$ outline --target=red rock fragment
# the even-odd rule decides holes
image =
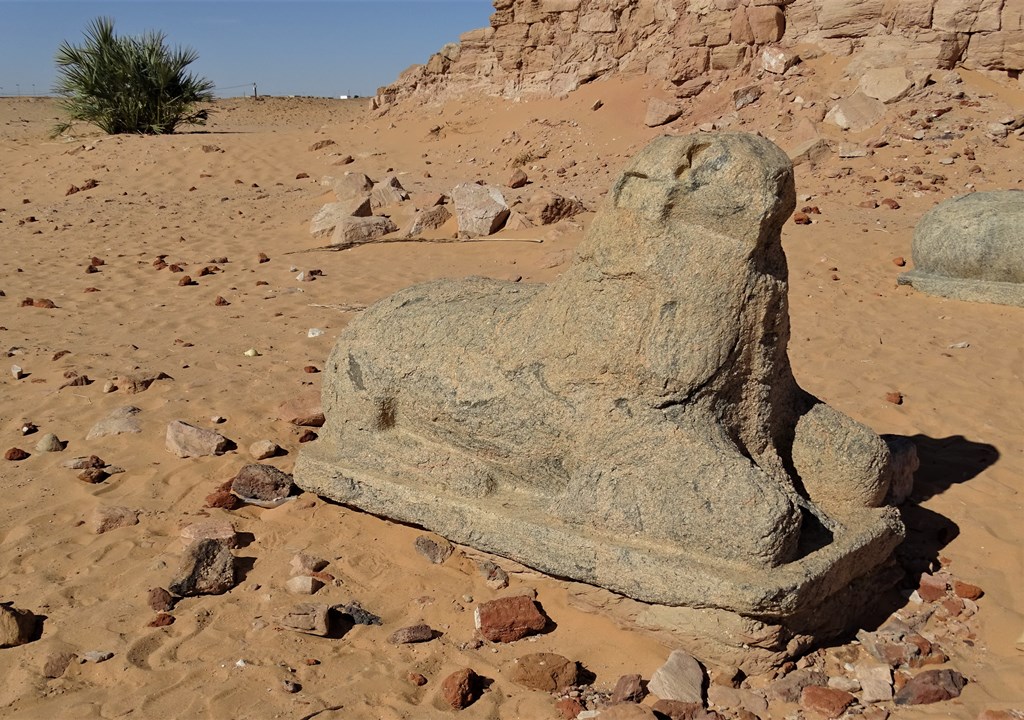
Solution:
[[[187,286],[198,285],[190,276],[186,275],[179,280],[178,285],[181,286]]]
[[[858,204],[858,207],[868,209],[873,209],[878,207],[878,203],[873,199],[868,199]]]
[[[257,259],[259,263],[265,263],[270,261],[270,257],[265,254],[266,253],[260,252]]]
[[[984,591],[976,585],[959,580],[954,580],[953,585],[953,591],[957,597],[969,600],[976,600],[984,595]]]
[[[241,506],[242,501],[230,492],[233,480],[227,482],[220,486],[217,490],[206,497],[206,508],[219,508],[227,510],[234,510]]]
[[[672,700],[659,699],[652,707],[655,712],[660,714],[673,720],[713,720],[719,717],[714,713],[706,712],[703,706],[699,703],[694,703]]]
[[[419,673],[410,672],[407,676],[407,680],[413,685],[419,687],[424,685],[428,682],[426,677]]]
[[[893,391],[895,392],[890,392],[885,395],[885,399],[886,401],[896,405],[902,405],[904,400],[904,396],[898,391]]]
[[[20,461],[31,457],[29,453],[20,448],[13,447],[6,451],[4,456],[6,461]]]
[[[837,718],[857,699],[848,692],[832,688],[816,686],[808,686],[802,689],[800,703],[802,708],[806,710],[829,719]]]
[[[57,361],[63,357],[71,353],[71,351],[66,350],[62,350],[55,353],[52,357],[52,361]]]
[[[298,443],[305,443],[313,441],[318,439],[318,434],[311,430],[307,429],[302,432],[298,439]]]
[[[169,267],[170,272],[176,273],[184,272],[184,268],[178,264],[171,264]]]
[[[309,177],[308,173],[302,172],[296,174],[295,178],[296,180],[309,178]]]
[[[109,476],[102,468],[85,468],[77,476],[79,480],[91,484],[97,484],[105,480]]]
[[[33,300],[32,305],[38,308],[51,309],[58,308],[52,300],[43,298]]]
[[[260,280],[255,283],[257,287],[261,286],[265,286],[269,285],[268,281]]]
[[[907,264],[905,258],[901,256],[898,256],[892,259],[893,264],[899,267],[903,267]]]
[[[959,672],[950,669],[926,670],[910,679],[902,689],[895,695],[894,702],[898,705],[911,705],[928,704],[944,701],[958,697],[967,681]]]
[[[161,587],[155,587],[148,590],[147,601],[150,608],[155,611],[160,613],[164,613],[173,609],[175,602],[173,596],[165,589]]]
[[[91,293],[100,292],[99,288],[93,287],[88,287],[83,290],[84,293]]]
[[[811,220],[809,215],[803,212],[796,212],[793,216],[793,222],[798,225],[811,225]]]
[[[884,198],[880,204],[885,207],[892,210],[896,210],[900,208],[899,204],[896,200],[889,198]]]
[[[165,627],[173,624],[175,620],[174,616],[167,613],[159,613],[146,625],[149,627]]]
[[[105,265],[105,261],[97,256],[93,256],[90,261],[90,265],[97,267]]]
[[[808,214],[813,214],[820,215],[821,213],[820,209],[816,206],[806,206],[801,209],[801,212]]]
[[[923,574],[919,582],[918,593],[922,600],[926,602],[934,602],[939,600],[945,596],[947,591],[947,583],[945,579],[933,575]]]
[[[522,595],[515,597],[501,598],[481,604],[476,608],[475,615],[476,626],[483,637],[492,642],[508,643],[518,640],[528,635],[542,631],[546,625],[546,620],[530,597]]]
[[[555,708],[564,720],[574,720],[585,708],[579,701],[573,698],[564,698],[555,703]]]
[[[318,373],[321,371],[315,366],[310,365],[303,368],[304,372],[308,374],[313,374]]]
[[[479,691],[479,677],[470,667],[451,673],[441,684],[441,694],[444,699],[453,709],[460,710],[470,706],[477,698]]]
[[[231,303],[221,296],[217,296],[214,302],[214,306],[227,306]]]
[[[86,274],[91,274],[99,272],[98,268],[96,266],[90,264],[90,265],[86,266],[85,271]]]

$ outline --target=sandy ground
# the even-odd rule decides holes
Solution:
[[[433,278],[474,275],[547,282],[563,271],[593,214],[472,243],[389,243],[336,252],[300,252],[319,245],[308,233],[308,220],[331,195],[319,179],[349,171],[398,174],[413,199],[392,211],[402,221],[419,199],[476,178],[504,185],[515,159],[525,160],[533,185],[506,195],[514,200],[537,186],[580,197],[591,211],[629,155],[656,134],[685,132],[729,113],[728,92],[704,95],[688,115],[664,129],[643,127],[644,100],[654,91],[637,79],[588,85],[568,98],[518,103],[487,99],[369,117],[363,101],[221,100],[208,127],[167,137],[103,137],[81,126],[73,138],[48,138],[58,110],[48,99],[0,99],[0,344],[27,377],[0,374],[0,449],[22,447],[32,456],[20,462],[0,461],[0,599],[45,616],[39,640],[0,652],[0,716],[14,718],[447,718],[437,693],[442,677],[467,665],[494,681],[466,718],[555,718],[552,698],[506,680],[509,663],[526,652],[552,651],[581,662],[607,690],[622,673],[652,674],[669,652],[659,642],[568,606],[568,584],[526,571],[513,572],[512,588],[533,587],[556,630],[509,646],[459,649],[473,634],[472,606],[495,595],[467,557],[432,566],[412,550],[419,531],[306,496],[276,509],[205,510],[205,497],[247,462],[250,443],[270,438],[289,452],[272,463],[290,472],[301,431],[276,417],[282,401],[318,392],[320,375],[303,372],[306,365],[322,367],[335,338],[360,308],[410,284]],[[922,555],[983,588],[973,641],[945,648],[953,665],[972,680],[958,700],[917,709],[896,708],[894,716],[975,718],[982,709],[1019,707],[1024,700],[1024,604],[1021,479],[1024,475],[1024,309],[939,300],[896,285],[898,255],[909,260],[913,224],[932,205],[967,190],[1019,187],[1024,143],[1012,136],[1001,144],[983,136],[984,124],[1022,105],[1021,94],[966,72],[963,90],[982,103],[968,108],[937,94],[891,109],[887,125],[853,138],[822,127],[825,136],[860,147],[884,134],[889,144],[864,157],[830,160],[797,169],[799,203],[821,209],[810,226],[787,225],[783,240],[790,261],[791,355],[796,376],[807,389],[879,432],[915,436],[924,462],[906,518]],[[242,534],[244,579],[229,594],[182,600],[169,627],[151,629],[147,590],[168,583],[182,550],[179,527],[206,517],[229,517]],[[320,590],[317,601],[357,602],[384,618],[384,627],[356,627],[339,639],[315,638],[276,629],[274,616],[297,601],[284,588],[290,559],[298,550],[324,556],[340,583]],[[793,111],[788,98],[773,91],[731,120],[733,129],[759,130],[788,150],[806,133],[816,108]],[[164,428],[175,418],[216,429],[235,441],[239,449],[219,457],[179,459],[164,449]],[[86,441],[91,425],[128,403],[141,408],[142,433]],[[823,101],[849,84],[825,58],[810,76],[790,82],[798,94]],[[910,141],[909,111],[955,106],[941,121],[955,130],[947,140]],[[46,657],[61,649],[113,651],[108,662],[72,665],[59,680],[41,676]],[[99,485],[84,484],[61,462],[90,453],[126,470]],[[141,510],[140,524],[97,535],[85,521],[99,504]],[[445,634],[426,645],[396,647],[383,641],[393,629],[422,620]],[[103,393],[106,381],[131,371],[169,374],[141,394]],[[947,177],[934,193],[886,180],[915,166]],[[34,452],[36,439],[51,431],[68,443],[63,453]],[[152,266],[163,255],[199,283],[179,287],[181,274]],[[861,208],[862,200],[897,199],[899,210]],[[52,299],[55,309],[20,306],[28,297]],[[299,270],[323,270],[315,282],[296,281]],[[73,371],[93,383],[62,388]],[[419,671],[430,681],[419,689],[405,679]],[[304,687],[294,695],[280,689],[289,677]],[[64,195],[90,178],[99,183],[91,190]],[[98,273],[85,273],[93,255],[105,260]],[[40,432],[22,438],[25,421],[36,423]],[[199,278],[197,270],[212,263],[221,270]],[[904,394],[903,405],[886,402],[890,391]],[[310,145],[326,138],[336,143],[312,152]]]

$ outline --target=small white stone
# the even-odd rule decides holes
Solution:
[[[313,338],[321,336],[325,333],[321,328],[309,328],[307,335],[309,338]]]
[[[296,594],[311,595],[318,591],[325,584],[320,580],[310,576],[301,575],[290,578],[285,585],[288,591]]]
[[[17,364],[11,366],[11,373],[15,380],[20,380],[23,376],[23,368]]]
[[[261,354],[255,348],[251,348],[242,353],[247,357],[257,357]]]

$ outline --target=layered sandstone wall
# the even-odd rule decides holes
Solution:
[[[490,26],[463,34],[459,43],[447,44],[424,65],[410,66],[393,85],[381,89],[373,104],[378,107],[408,96],[437,99],[474,92],[510,97],[562,94],[610,73],[646,74],[677,86],[698,77],[748,70],[762,45],[816,45],[827,52],[843,55],[863,52],[877,66],[908,64],[926,68],[949,68],[955,65],[1006,72],[1015,77],[1024,67],[1024,0],[495,0]]]

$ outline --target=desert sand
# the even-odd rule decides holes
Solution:
[[[427,718],[452,716],[438,694],[442,678],[465,666],[493,681],[478,701],[458,714],[467,718],[555,718],[554,697],[510,682],[507,669],[523,653],[554,652],[581,663],[605,692],[626,672],[650,677],[671,651],[655,639],[569,605],[570,584],[494,558],[512,574],[510,590],[532,588],[555,629],[514,644],[472,647],[474,604],[493,597],[467,548],[434,566],[412,548],[421,531],[304,495],[278,508],[208,509],[204,499],[249,461],[249,444],[267,438],[288,452],[267,462],[290,472],[303,430],[278,418],[283,401],[318,395],[321,369],[335,337],[362,308],[403,287],[432,278],[480,275],[529,283],[550,281],[565,269],[601,197],[629,156],[657,134],[690,132],[707,121],[765,135],[789,151],[807,127],[784,115],[791,99],[774,91],[735,113],[728,90],[706,92],[688,114],[665,128],[644,128],[645,99],[657,91],[642,79],[608,79],[561,98],[518,102],[483,98],[369,114],[365,102],[274,98],[221,100],[207,126],[163,137],[103,136],[85,126],[54,140],[48,133],[59,113],[52,99],[0,99],[0,335],[8,359],[0,378],[0,450],[23,448],[30,458],[0,462],[0,600],[44,616],[38,640],[0,651],[0,716],[12,718]],[[868,152],[797,167],[798,207],[817,206],[810,225],[787,224],[782,238],[789,259],[793,372],[804,387],[877,432],[914,436],[923,462],[905,516],[920,569],[940,567],[984,590],[965,633],[941,643],[949,664],[971,680],[958,700],[912,708],[885,706],[897,718],[975,718],[982,710],[1020,708],[1024,700],[1024,529],[1020,486],[1024,471],[1024,309],[944,300],[896,285],[898,257],[910,262],[913,225],[935,203],[969,191],[1020,187],[1021,137],[991,140],[982,128],[1024,104],[1020,89],[961,70],[968,105],[952,99],[942,77],[925,96],[889,107],[886,124],[857,136],[821,125],[827,139]],[[402,227],[419,200],[478,178],[501,186],[521,161],[533,185],[505,192],[510,202],[538,187],[581,198],[589,212],[557,224],[510,231],[476,242],[387,242],[330,253],[309,235],[309,220],[332,195],[320,178],[357,170],[375,179],[396,172],[412,199],[388,210]],[[182,599],[168,627],[150,627],[149,589],[167,586],[184,547],[180,527],[206,518],[229,519],[241,535],[242,579],[228,594]],[[324,557],[336,582],[318,591],[315,602],[358,603],[383,618],[383,626],[356,626],[339,638],[312,637],[278,629],[274,618],[302,599],[285,590],[291,556],[300,551]],[[166,424],[178,419],[219,431],[238,445],[222,456],[180,459],[163,447]],[[848,82],[826,55],[791,85],[806,97],[825,98]],[[142,433],[85,439],[93,424],[126,404],[138,407]],[[82,483],[62,462],[91,454],[125,470],[97,484]],[[912,115],[947,106],[948,139],[912,140]],[[56,680],[42,676],[45,660],[59,652],[112,651],[105,663],[73,664]],[[95,534],[89,519],[98,505],[139,510],[139,524]],[[393,630],[421,620],[443,634],[427,644],[394,646],[384,640]],[[103,388],[121,374],[168,374],[137,394]],[[36,452],[35,443],[50,431],[68,444],[61,453]],[[912,576],[901,601],[885,611],[913,610]],[[796,706],[772,702],[770,717],[791,717]],[[896,199],[899,209],[860,207],[865,200]],[[54,309],[21,305],[24,298],[53,300]],[[295,279],[312,268],[323,272],[313,282]],[[420,688],[406,680],[413,671],[429,680]],[[282,689],[284,679],[301,684],[299,693]],[[153,266],[160,257],[184,272]],[[928,187],[915,190],[916,166]],[[96,187],[65,195],[93,178]],[[842,653],[840,642],[819,653]],[[64,386],[77,375],[90,383]],[[22,436],[27,421],[39,432]]]

